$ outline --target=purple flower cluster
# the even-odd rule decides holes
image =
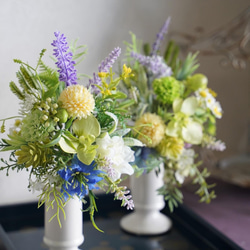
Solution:
[[[158,78],[170,76],[172,75],[172,71],[171,67],[167,66],[165,62],[164,61],[163,57],[155,55],[151,56],[146,56],[133,52],[131,53],[131,57],[135,58],[139,63],[147,68],[148,72],[153,74],[155,78]]]
[[[77,75],[75,67],[74,68],[75,63],[72,59],[73,54],[71,52],[67,52],[69,48],[65,37],[64,34],[60,34],[60,32],[55,32],[54,34],[56,38],[51,45],[55,47],[53,55],[56,56],[57,60],[56,64],[59,69],[58,71],[59,73],[59,80],[65,82],[66,86],[74,85],[77,84]]]
[[[156,55],[160,47],[161,43],[164,38],[164,35],[167,33],[170,21],[170,16],[165,22],[160,31],[157,35],[156,41],[154,42],[151,55]]]
[[[134,206],[134,202],[132,198],[132,195],[128,194],[130,193],[130,191],[126,189],[128,188],[126,186],[122,187],[121,188],[121,189],[115,193],[115,198],[119,200],[122,200],[122,206],[126,207],[128,211],[129,210],[133,210]]]
[[[120,55],[121,53],[121,49],[118,47],[114,49],[101,63],[98,68],[98,72],[109,72],[109,70]],[[101,84],[101,80],[97,74],[95,73],[93,73],[93,78],[89,80],[89,85],[94,93],[98,94],[100,90],[95,86],[93,85],[99,85]]]

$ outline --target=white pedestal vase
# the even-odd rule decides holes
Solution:
[[[163,167],[157,177],[155,171],[152,171],[137,178],[131,175],[131,191],[133,198],[135,207],[135,211],[130,214],[123,217],[120,222],[120,225],[122,229],[130,233],[141,235],[155,235],[164,233],[171,229],[172,225],[172,221],[165,215],[159,211],[164,208],[165,204],[163,195],[158,195],[156,190],[163,186]]]
[[[83,225],[82,206],[82,202],[78,198],[74,199],[70,199],[65,206],[64,209],[66,216],[66,220],[61,210],[60,213],[61,228],[59,225],[58,221],[56,217],[49,222],[50,218],[57,212],[57,206],[55,202],[53,210],[51,206],[47,212],[47,205],[45,204],[44,238],[43,239],[44,243],[48,246],[50,250],[79,250],[78,246],[82,244],[84,240],[83,231]]]

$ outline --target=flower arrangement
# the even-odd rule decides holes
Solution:
[[[220,104],[216,99],[216,93],[208,87],[208,79],[204,74],[198,73],[194,73],[199,67],[197,60],[197,53],[193,54],[189,53],[185,59],[181,60],[179,56],[179,49],[174,41],[168,41],[166,48],[162,56],[160,48],[169,27],[170,18],[168,18],[161,29],[152,47],[137,40],[135,34],[131,33],[132,43],[126,42],[126,63],[132,70],[133,77],[123,80],[122,89],[133,99],[135,103],[130,110],[135,131],[134,136],[146,145],[136,150],[136,158],[135,162],[138,167],[138,174],[154,169],[159,171],[158,167],[164,164],[164,186],[158,190],[160,194],[164,195],[171,211],[184,199],[180,189],[186,177],[193,178],[193,183],[201,185],[196,193],[201,197],[201,201],[209,202],[216,196],[212,189],[213,185],[207,185],[206,178],[210,175],[207,169],[200,170],[199,167],[203,161],[198,160],[198,154],[194,151],[200,148],[204,148],[221,151],[225,149],[225,144],[216,138],[216,119],[222,118],[222,109]]]
[[[86,87],[80,84],[75,65],[80,62],[85,54],[85,47],[73,45],[70,49],[65,36],[59,32],[55,32],[55,39],[52,43],[57,69],[53,69],[45,64],[42,60],[46,50],[42,50],[36,68],[15,58],[14,62],[20,64],[20,69],[17,73],[19,86],[13,82],[10,83],[10,89],[19,99],[21,103],[18,116],[2,119],[1,133],[5,132],[5,123],[10,119],[16,119],[6,138],[2,138],[0,142],[1,151],[10,151],[9,160],[0,159],[4,164],[0,170],[6,170],[8,176],[9,170],[29,170],[29,189],[41,191],[39,198],[38,207],[42,206],[45,202],[49,202],[49,207],[53,207],[54,202],[58,205],[59,210],[51,219],[57,217],[59,221],[58,212],[64,212],[63,208],[69,198],[76,196],[86,204],[85,196],[89,195],[89,207],[84,211],[88,211],[94,226],[98,229],[94,221],[94,212],[96,208],[94,189],[101,189],[114,193],[114,198],[122,201],[122,205],[132,210],[134,206],[132,198],[127,187],[118,185],[122,179],[121,174],[130,175],[134,174],[134,167],[129,163],[134,162],[134,152],[130,147],[143,145],[140,141],[133,138],[129,135],[130,129],[126,124],[127,115],[126,108],[134,102],[125,98],[127,95],[117,89],[119,82],[130,77],[132,71],[124,65],[121,75],[116,78],[112,72],[112,67],[121,52],[121,48],[116,48],[99,66],[99,72],[92,77]],[[49,200],[50,194],[54,194],[54,200]]]

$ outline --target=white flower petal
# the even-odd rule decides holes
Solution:
[[[134,169],[133,168],[129,163],[129,162],[133,162],[135,159],[134,155],[134,151],[131,150],[131,148],[125,145],[123,138],[118,136],[110,137],[108,133],[107,132],[103,138],[97,138],[96,143],[99,147],[95,150],[97,151],[97,155],[101,158],[105,158],[109,159],[112,163],[112,168],[114,168],[116,174],[112,177],[113,181],[115,181],[120,178],[121,174],[128,174],[130,175],[134,173]]]
[[[173,109],[174,113],[176,113],[180,111],[181,109],[181,108],[183,101],[181,98],[176,98],[173,103]]]
[[[191,97],[190,97],[184,100],[181,107],[181,112],[183,112],[185,114],[190,116],[194,114],[198,106],[198,102],[197,99],[193,96]]]
[[[187,125],[187,126],[182,129],[182,136],[185,142],[191,143],[196,145],[201,143],[203,134],[202,131],[202,127],[199,123],[191,121],[189,121]]]

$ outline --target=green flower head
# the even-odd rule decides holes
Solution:
[[[48,122],[48,119],[41,110],[34,110],[23,119],[21,129],[21,136],[27,141],[45,141],[48,137],[50,132],[54,130],[54,121]]]
[[[32,166],[35,168],[40,166],[44,166],[49,163],[49,159],[50,149],[46,148],[41,148],[39,145],[39,143],[31,143],[31,142],[26,145],[22,145],[20,149],[16,151],[15,155],[18,157],[17,164],[25,164],[26,169],[27,168],[31,166]]]
[[[181,95],[183,88],[183,84],[179,81],[177,80],[173,77],[165,77],[163,78],[158,78],[153,81],[153,89],[156,95],[157,95],[157,99],[164,104],[171,105],[172,105],[173,101]]]

